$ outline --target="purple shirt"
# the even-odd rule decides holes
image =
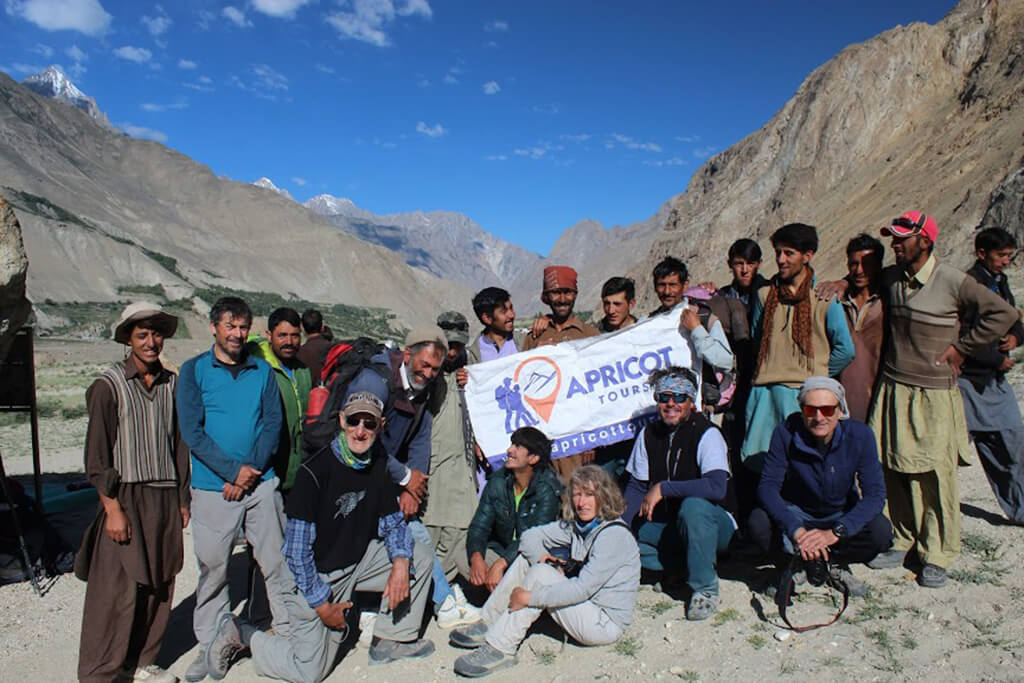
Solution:
[[[512,355],[518,352],[516,345],[512,337],[508,338],[499,349],[495,342],[481,333],[478,339],[478,346],[480,353],[480,361],[483,362],[506,356]]]

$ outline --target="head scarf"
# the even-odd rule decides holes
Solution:
[[[657,380],[654,390],[654,394],[669,392],[686,395],[693,400],[697,395],[697,389],[693,382],[682,376],[678,375],[665,375]]]
[[[837,397],[840,413],[840,419],[846,419],[850,416],[846,398],[845,388],[837,381],[831,378],[822,376],[813,376],[804,381],[801,387],[798,396],[798,401],[801,406],[804,405],[807,394],[812,391],[819,390],[826,390],[832,393]]]
[[[577,292],[577,272],[572,268],[568,266],[547,266],[543,272],[543,291],[562,289],[569,289]]]

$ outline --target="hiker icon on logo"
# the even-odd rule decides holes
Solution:
[[[534,426],[539,422],[528,411],[524,404],[519,384],[512,385],[512,379],[507,377],[503,381],[503,385],[495,389],[495,400],[498,406],[506,411],[505,422],[506,433],[510,434],[522,426]]]

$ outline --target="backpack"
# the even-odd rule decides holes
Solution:
[[[711,408],[714,413],[722,413],[730,406],[736,388],[735,375],[733,371],[719,372],[708,363],[702,363],[701,392],[702,405],[706,408]],[[685,292],[690,304],[696,306],[702,326],[709,332],[714,322],[720,320],[713,312],[712,297],[707,291],[700,287],[694,287]]]
[[[302,434],[303,449],[307,457],[315,453],[331,442],[340,430],[339,416],[350,382],[363,370],[370,367],[386,380],[390,377],[391,365],[373,361],[374,357],[386,351],[386,347],[365,337],[361,337],[354,340],[335,343],[326,348],[321,374],[313,379],[314,387],[310,392],[307,411],[303,419]]]

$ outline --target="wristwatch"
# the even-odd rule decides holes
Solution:
[[[848,531],[845,525],[841,522],[837,522],[832,529],[832,532],[837,538],[842,539],[846,538],[848,535]]]

